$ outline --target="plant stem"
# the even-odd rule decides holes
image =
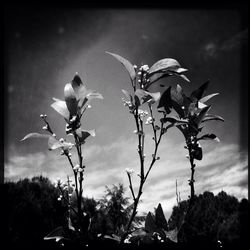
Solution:
[[[138,151],[140,158],[141,173],[140,178],[140,183],[137,195],[136,198],[134,192],[130,175],[128,174],[130,185],[130,189],[134,200],[134,204],[132,213],[124,234],[123,234],[121,239],[121,243],[123,243],[128,234],[129,234],[131,226],[137,213],[137,209],[140,199],[141,196],[143,192],[142,191],[144,183],[145,183],[150,171],[152,168],[156,160],[156,156],[158,149],[163,133],[163,123],[161,124],[160,133],[158,140],[157,139],[157,135],[155,125],[153,121],[152,127],[154,132],[154,138],[155,144],[154,155],[149,168],[145,176],[144,171],[144,138],[143,121],[139,118],[138,113],[138,107],[134,116],[138,133]],[[153,118],[152,110],[151,106],[149,106],[151,115]]]
[[[195,168],[194,159],[192,155],[191,149],[192,150],[190,145],[188,142],[187,145],[189,153],[189,159],[191,167],[191,177],[189,183],[191,189],[190,192],[190,203],[191,205],[194,199],[195,194],[194,183],[195,182],[194,177]]]

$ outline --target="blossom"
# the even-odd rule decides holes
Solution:
[[[127,174],[131,175],[132,174],[136,171],[133,170],[135,169],[127,168],[125,170]]]
[[[145,124],[148,125],[153,123],[153,118],[151,116],[147,118]]]

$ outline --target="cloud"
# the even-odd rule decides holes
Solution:
[[[106,185],[110,186],[113,184],[123,183],[127,189],[126,194],[131,197],[127,177],[125,173],[125,168],[132,168],[136,171],[132,176],[134,189],[138,190],[139,178],[136,173],[139,172],[139,161],[136,149],[137,145],[136,136],[129,138],[121,137],[109,145],[105,146],[91,145],[90,146],[84,145],[84,163],[86,164],[84,184],[84,195],[98,199],[104,195]],[[143,212],[152,211],[160,202],[167,216],[169,216],[174,205],[176,205],[176,188],[175,183],[178,179],[178,189],[182,200],[187,199],[190,192],[188,182],[190,175],[190,168],[189,163],[185,156],[186,152],[182,145],[175,142],[170,138],[166,138],[162,143],[159,150],[160,160],[155,163],[147,180],[143,190],[142,201],[139,207],[139,213]],[[238,146],[234,144],[215,144],[212,141],[213,146],[204,143],[204,157],[202,161],[197,161],[197,165],[195,175],[195,190],[197,195],[207,190],[212,192],[217,193],[223,190],[239,198],[247,197],[247,164],[248,158],[247,154],[240,152]],[[72,176],[71,170],[66,158],[62,156],[57,152],[41,152],[34,154],[30,154],[23,156],[14,156],[10,157],[9,162],[5,164],[5,175],[6,179],[17,180],[17,179],[42,174],[55,181],[57,177],[66,180],[67,175]],[[146,169],[148,168],[151,157],[150,151],[153,149],[153,141],[146,140],[147,151],[146,158]],[[76,162],[78,158],[72,157],[72,161]]]
[[[228,52],[233,50],[234,49],[239,48],[242,44],[247,42],[248,38],[248,29],[246,29],[232,36],[228,39],[223,41],[210,41],[204,45],[203,46],[201,49],[203,55],[205,59],[213,58],[217,58],[222,52]]]

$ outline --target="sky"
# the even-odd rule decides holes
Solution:
[[[122,88],[132,92],[127,72],[116,60],[104,52],[109,51],[120,55],[137,65],[145,64],[152,65],[157,61],[164,58],[175,58],[187,71],[186,76],[192,81],[188,83],[177,77],[160,80],[166,87],[162,89],[156,83],[150,91],[163,91],[167,86],[180,84],[187,94],[209,79],[211,83],[206,93],[221,93],[211,100],[211,113],[222,116],[226,122],[207,122],[204,132],[215,133],[222,142],[206,141],[202,143],[204,154],[203,160],[197,163],[195,175],[195,190],[197,194],[210,191],[216,194],[222,190],[240,199],[248,197],[248,121],[246,101],[248,97],[244,80],[246,76],[246,68],[243,50],[247,46],[248,30],[242,21],[241,13],[236,9],[176,9],[90,8],[23,7],[19,6],[5,9],[5,91],[5,108],[4,173],[5,181],[16,180],[41,174],[48,177],[54,182],[58,177],[65,181],[68,175],[73,176],[66,158],[55,151],[48,151],[46,140],[33,139],[19,142],[29,132],[42,132],[43,123],[39,116],[46,113],[51,126],[59,138],[65,138],[65,120],[50,107],[53,97],[63,99],[63,91],[65,84],[71,81],[77,71],[88,88],[95,90],[103,95],[104,100],[94,100],[91,107],[83,117],[82,122],[83,129],[95,129],[96,137],[89,139],[83,147],[85,168],[84,195],[98,199],[104,195],[105,186],[111,186],[120,182],[127,188],[126,195],[130,196],[125,168],[131,168],[139,172],[139,161],[137,153],[137,138],[133,133],[135,126],[131,115],[122,103]],[[160,160],[156,162],[145,185],[139,212],[151,211],[161,202],[164,212],[169,216],[174,205],[176,205],[175,184],[177,179],[181,200],[187,199],[190,192],[188,182],[190,175],[190,167],[187,159],[182,136],[177,130],[173,129],[163,137],[159,150]],[[149,129],[146,138],[146,164],[154,150]],[[139,180],[135,173],[133,179],[134,186],[138,188]]]

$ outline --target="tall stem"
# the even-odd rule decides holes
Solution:
[[[121,241],[122,244],[129,233],[131,226],[137,213],[137,209],[142,193],[144,183],[145,183],[150,171],[152,168],[154,164],[157,159],[156,157],[158,149],[159,144],[161,140],[163,133],[163,122],[161,125],[159,138],[157,140],[157,135],[156,130],[154,122],[152,126],[154,132],[154,136],[155,146],[153,157],[148,170],[147,171],[145,176],[144,169],[145,171],[144,160],[144,136],[143,123],[141,119],[139,118],[138,113],[138,108],[137,108],[134,116],[138,133],[138,151],[140,159],[141,174],[140,175],[140,183],[137,195],[135,198],[135,196],[132,184],[130,175],[128,175],[130,184],[130,189],[134,200],[134,204],[131,216],[127,225],[125,232],[122,236]],[[150,105],[150,112],[152,117],[152,110]]]
[[[195,194],[194,183],[195,182],[194,177],[195,167],[194,160],[191,150],[192,150],[190,145],[187,142],[187,145],[189,153],[189,159],[191,167],[191,177],[189,182],[190,188],[191,189],[190,192],[190,203],[191,205],[194,199]]]

